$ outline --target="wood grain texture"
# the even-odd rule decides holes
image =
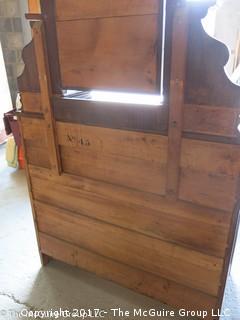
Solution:
[[[95,180],[73,175],[65,174],[64,173],[59,177],[52,174],[51,171],[35,166],[30,166],[30,172],[32,176],[40,179],[47,180],[56,184],[62,184],[69,187],[100,195],[110,200],[114,200],[125,203],[128,203],[141,206],[166,213],[166,215],[172,214],[181,216],[189,219],[193,216],[199,224],[203,223],[214,224],[221,226],[229,226],[231,219],[231,213],[202,206],[192,204],[191,202],[181,201],[172,201],[163,196],[153,194],[139,191]]]
[[[179,308],[186,306],[189,310],[193,310],[196,307],[201,310],[211,310],[211,308],[215,303],[216,299],[212,296],[209,296],[202,293],[177,284],[177,283],[153,275],[106,258],[83,249],[61,240],[54,238],[43,233],[40,233],[40,237],[41,249],[49,255],[57,259],[89,271],[99,274],[106,279],[113,280],[124,286],[159,300],[163,302]]]
[[[177,307],[196,309],[212,309],[220,307],[234,244],[238,216],[234,210],[240,189],[239,172],[239,135],[237,131],[239,102],[239,89],[226,78],[223,68],[229,56],[224,46],[204,33],[200,22],[211,2],[189,2],[167,1],[165,54],[161,52],[162,1],[128,0],[119,1],[101,0],[86,1],[82,0],[41,0],[44,28],[37,23],[34,28],[35,41],[26,48],[24,53],[28,61],[23,75],[20,79],[20,88],[27,107],[21,120],[30,191],[37,220],[36,226],[40,241],[40,253],[76,265]],[[97,88],[131,91],[159,92],[160,84],[159,79],[163,77],[164,105],[154,106],[145,106],[66,99],[61,96],[63,87],[74,89]],[[45,118],[40,119],[33,106],[35,100],[39,112],[41,108]],[[162,54],[166,57],[163,75],[159,63]],[[52,170],[54,157],[52,152],[57,154],[55,163],[61,170]],[[41,88],[41,102],[36,98]],[[190,10],[189,15],[185,9],[185,4]]]
[[[107,279],[118,283],[140,293],[144,294],[159,300],[167,304],[180,308],[185,307],[190,310],[197,308],[197,310],[210,310],[216,305],[216,300],[213,296],[207,295],[195,290],[180,285],[176,283],[154,275],[149,273],[144,272],[138,269],[130,267],[99,255],[95,254],[84,249],[42,233],[40,233],[40,238],[41,250],[50,256],[99,275]]]
[[[22,131],[22,135],[24,140],[25,150],[25,155],[28,164],[30,164],[46,168],[50,168],[50,159],[48,151],[47,134],[44,120],[42,119],[30,118],[22,116],[21,117]]]
[[[224,107],[236,108],[240,107],[239,92],[239,88],[229,80],[225,73],[224,68],[229,58],[229,53],[226,46],[215,39],[212,38],[205,32],[201,23],[201,19],[207,14],[207,5],[203,2],[201,3],[189,5],[190,9],[189,16],[189,26],[188,49],[187,56],[186,79],[185,103],[190,104],[205,105],[209,105]]]
[[[40,13],[41,11],[40,4],[40,0],[28,0],[28,3],[29,13]]]
[[[40,87],[38,75],[37,65],[35,51],[35,46],[33,41],[31,41],[28,45],[24,47],[22,54],[22,58],[25,65],[24,68],[23,73],[19,76],[17,81],[18,83],[18,88],[20,92],[40,92]]]
[[[22,132],[24,140],[31,141],[33,147],[41,147],[47,149],[47,134],[44,120],[42,119],[30,118],[22,116],[21,118],[22,126]]]
[[[237,129],[239,122],[239,118],[240,110],[237,108],[231,108],[214,106],[200,105],[190,105],[186,104],[188,105],[184,105],[184,132],[205,134],[219,136],[234,138],[239,137],[239,133]]]
[[[49,158],[49,154],[47,148],[43,148],[35,147],[28,141],[25,142],[26,146],[25,148],[26,152],[26,158],[28,163],[32,165],[40,166],[41,167],[50,169],[51,167]]]
[[[238,145],[232,145],[199,141],[188,139],[184,139],[182,145],[181,168],[180,198],[185,200],[192,201],[196,203],[224,210],[228,210],[232,211],[235,205],[239,183],[239,162],[240,150]]]
[[[184,97],[185,75],[186,53],[187,49],[188,21],[188,12],[185,4],[181,4],[176,10],[174,14],[173,25],[172,50],[171,71],[169,102],[169,117],[168,140],[168,153],[167,176],[167,196],[177,200],[178,194],[179,184],[181,148],[182,131],[183,121],[183,105]]]
[[[167,160],[166,158],[167,144],[168,140],[165,136],[153,134],[147,134],[135,132],[129,132],[122,130],[116,130],[105,128],[80,125],[60,122],[56,122],[56,127],[58,139],[58,143],[62,146],[70,147],[84,150],[90,150],[96,152],[121,156],[137,159],[150,161],[153,162],[157,157],[159,163],[165,165]]]
[[[41,101],[42,109],[44,116],[47,138],[48,152],[52,170],[57,174],[60,174],[61,170],[60,157],[55,135],[55,124],[51,102],[51,97],[52,93],[48,62],[48,59],[46,49],[45,33],[43,23],[41,22],[35,22],[33,26],[33,33],[35,50],[38,72],[39,81],[40,85],[41,93]]]
[[[127,200],[124,202],[109,194],[102,194],[101,189],[105,187],[103,183],[91,191],[88,191],[67,185],[68,176],[61,177],[61,180],[50,180],[46,173],[42,174],[32,175],[32,181],[34,197],[37,200],[66,209],[78,213],[109,223],[153,237],[182,245],[201,252],[220,257],[224,256],[227,241],[228,225],[226,221],[230,215],[220,212],[212,212],[204,208],[206,218],[204,220],[201,214],[196,209],[193,213],[190,206],[182,206],[189,212],[180,213],[173,207],[164,208],[164,199],[157,199],[159,203],[158,208],[152,209],[148,208],[146,203],[132,203]],[[45,191],[51,189],[51,193]],[[202,228],[198,228],[201,222]],[[146,219],[149,219],[146,225]],[[129,196],[131,194],[129,189]]]
[[[57,128],[58,140],[61,147],[60,151],[62,162],[62,167],[64,172],[78,175],[126,186],[140,190],[161,194],[165,193],[166,174],[165,176],[167,149],[167,141],[166,137],[158,135],[146,135],[146,134],[107,129],[58,123]]]
[[[238,236],[238,233],[240,225],[240,203],[239,199],[238,199],[233,212],[231,221],[230,225],[230,229],[228,237],[228,249],[227,249],[224,261],[224,267],[222,271],[221,280],[221,285],[219,289],[218,296],[218,300],[216,308],[221,308],[223,303],[224,296],[228,278],[230,274],[234,255],[235,253]]]
[[[163,79],[163,84],[162,82],[163,87],[163,91],[162,93],[164,97],[164,102],[168,107],[169,105],[169,97],[170,85],[171,71],[172,49],[173,26],[173,21],[175,13],[176,7],[176,2],[172,1],[166,1],[165,6],[166,4],[165,12],[166,16],[165,17],[165,24],[164,55],[164,62],[161,71],[162,71]]]
[[[21,114],[19,113],[17,113],[18,120],[22,147],[25,164],[25,171],[28,190],[30,201],[32,212],[33,223],[36,237],[37,242],[37,246],[40,258],[42,264],[43,266],[46,261],[46,259],[41,251],[40,246],[40,242],[38,228],[36,220],[36,215],[33,203],[33,197],[31,181],[29,166],[29,163],[27,157],[27,153],[26,146],[24,138],[23,131],[24,125],[22,121],[23,117],[19,115]]]
[[[127,16],[145,15],[154,14],[159,14],[162,0],[123,0],[120,2],[112,0],[93,0],[89,1],[85,0],[56,0],[56,20],[60,21],[85,19],[94,18],[106,17]]]
[[[160,35],[159,16],[153,15],[148,15],[144,16],[119,17],[104,19],[78,20],[62,22],[57,22],[57,30],[61,75],[63,88],[90,88],[110,90],[135,91],[155,92],[159,91],[157,76],[158,60],[158,52]],[[140,27],[144,25],[144,29]]]
[[[57,39],[56,20],[56,0],[41,0],[41,10],[43,18],[44,26],[45,30],[48,30],[45,34],[45,38],[47,50],[47,54],[49,63],[49,71],[50,75],[52,92],[55,94],[62,95],[61,75],[60,73],[59,56]]]
[[[153,163],[149,161],[134,159],[126,157],[115,156],[110,154],[99,154],[94,152],[88,151],[83,152],[80,150],[69,147],[61,147],[60,152],[61,152],[62,166],[64,172],[100,180],[144,191],[160,194],[165,194],[166,170],[164,165],[157,161]]]
[[[37,218],[39,231],[43,232],[89,250],[92,252],[105,256],[133,267],[137,265],[139,269],[149,272],[190,287],[212,295],[216,295],[218,290],[222,264],[222,260],[174,245],[133,232],[88,218],[83,216],[73,214],[65,210],[41,204],[35,202],[35,208],[37,212]],[[175,268],[176,264],[179,267]]]
[[[22,92],[21,95],[21,100],[23,108],[23,112],[38,113],[42,113],[41,100],[41,98],[40,93],[26,92]]]
[[[166,104],[158,106],[140,105],[139,104],[133,105],[117,103],[76,100],[64,99],[54,96],[53,99],[54,116],[57,121],[67,122],[101,127],[126,130],[155,133],[167,134],[168,122],[168,108]]]

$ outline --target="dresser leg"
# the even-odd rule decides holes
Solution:
[[[41,252],[40,257],[42,265],[43,266],[47,265],[50,261],[51,259],[49,256],[42,253]]]

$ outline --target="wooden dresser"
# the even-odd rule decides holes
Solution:
[[[208,36],[202,28],[201,20],[215,1],[139,0],[41,0],[41,14],[29,14],[34,38],[23,50],[25,69],[18,81],[24,111],[19,115],[25,152],[29,188],[40,253],[43,263],[47,263],[50,257],[80,267],[177,308],[186,308],[192,310],[208,310],[210,319],[211,310],[220,308],[232,254],[237,225],[239,204],[240,143],[238,130],[240,107],[240,89],[228,80],[223,68],[228,59],[228,51],[224,45]],[[119,92],[125,92],[124,99],[135,99],[132,103],[119,101]]]

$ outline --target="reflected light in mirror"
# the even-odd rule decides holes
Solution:
[[[164,100],[162,95],[141,94],[129,93],[114,92],[106,91],[100,91],[94,90],[90,92],[90,94],[91,98],[96,101],[107,102],[113,102],[122,103],[146,105],[154,105],[158,106],[163,104],[163,100]]]
[[[63,90],[63,94],[65,98],[79,100],[87,100],[103,102],[108,102],[128,104],[143,105],[155,106],[159,106],[163,105],[164,100],[164,96],[160,94],[140,94],[136,93],[118,92],[111,91],[95,90],[87,91],[67,90]]]

